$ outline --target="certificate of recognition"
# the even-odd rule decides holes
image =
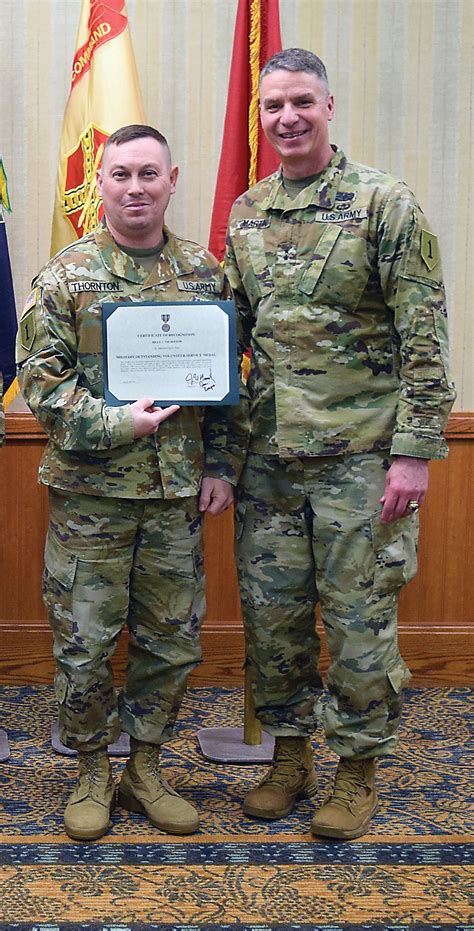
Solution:
[[[106,303],[102,305],[105,399],[108,404],[114,406],[131,403],[141,397],[151,397],[159,407],[173,404],[190,405],[239,404],[235,306],[233,301],[151,302],[134,302]]]

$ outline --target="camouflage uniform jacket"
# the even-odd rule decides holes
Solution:
[[[132,416],[128,405],[113,407],[105,405],[103,383],[102,326],[101,303],[108,301],[179,301],[193,299],[215,300],[226,296],[224,275],[216,259],[201,246],[177,238],[165,228],[165,247],[151,273],[118,248],[103,222],[94,231],[57,254],[36,277],[20,323],[17,345],[20,384],[24,398],[50,438],[40,466],[40,481],[55,488],[89,494],[133,498],[173,498],[194,495],[198,491],[203,472],[237,483],[247,445],[246,422],[238,407],[185,407],[162,424],[156,434],[134,440]]]
[[[236,200],[230,216],[225,269],[234,293],[244,330],[244,341],[252,348],[252,365],[247,385],[250,396],[252,432],[250,447],[255,452],[277,454],[282,457],[339,455],[389,449],[393,454],[435,458],[446,456],[446,444],[442,435],[455,394],[447,373],[448,340],[445,298],[437,241],[407,185],[382,172],[349,161],[335,146],[333,159],[317,179],[291,199],[283,187],[281,171],[269,176]]]

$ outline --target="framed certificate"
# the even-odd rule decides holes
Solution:
[[[152,397],[158,406],[239,404],[235,306],[234,301],[151,302],[103,303],[102,310],[105,399],[108,404],[114,406],[131,403],[141,397]]]

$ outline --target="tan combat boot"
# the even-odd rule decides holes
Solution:
[[[159,763],[160,746],[146,743],[131,738],[131,753],[119,785],[119,804],[127,810],[145,814],[153,824],[166,833],[182,835],[194,833],[199,827],[199,818],[196,809],[176,793],[161,775]]]
[[[371,819],[377,810],[378,801],[375,783],[376,763],[374,759],[355,760],[348,758],[341,758],[338,765],[332,794],[314,815],[311,826],[311,832],[316,835],[347,839],[359,837],[367,831]]]
[[[310,739],[302,737],[276,737],[273,764],[259,785],[248,793],[243,804],[245,814],[270,820],[284,817],[291,812],[297,800],[314,796],[317,790],[317,782]]]
[[[71,795],[64,813],[64,824],[66,832],[71,838],[84,841],[97,839],[104,835],[110,826],[110,816],[115,806],[115,784],[112,778],[111,766],[106,750],[100,749],[95,751],[78,753],[79,771],[79,778],[78,783]]]

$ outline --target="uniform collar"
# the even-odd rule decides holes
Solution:
[[[166,226],[163,229],[165,244],[155,267],[150,271],[141,266],[138,261],[121,250],[109,232],[104,218],[94,232],[95,240],[103,262],[108,271],[115,276],[146,287],[151,287],[166,282],[182,275],[190,275],[194,269],[182,248],[180,242]]]
[[[333,145],[334,155],[327,167],[323,170],[315,181],[299,193],[296,198],[290,198],[284,188],[282,178],[283,178],[282,169],[273,176],[272,180],[278,182],[271,185],[268,195],[259,202],[259,206],[264,210],[273,210],[284,211],[290,209],[300,209],[312,206],[330,209],[334,206],[335,201],[347,161],[346,157],[341,149]]]

